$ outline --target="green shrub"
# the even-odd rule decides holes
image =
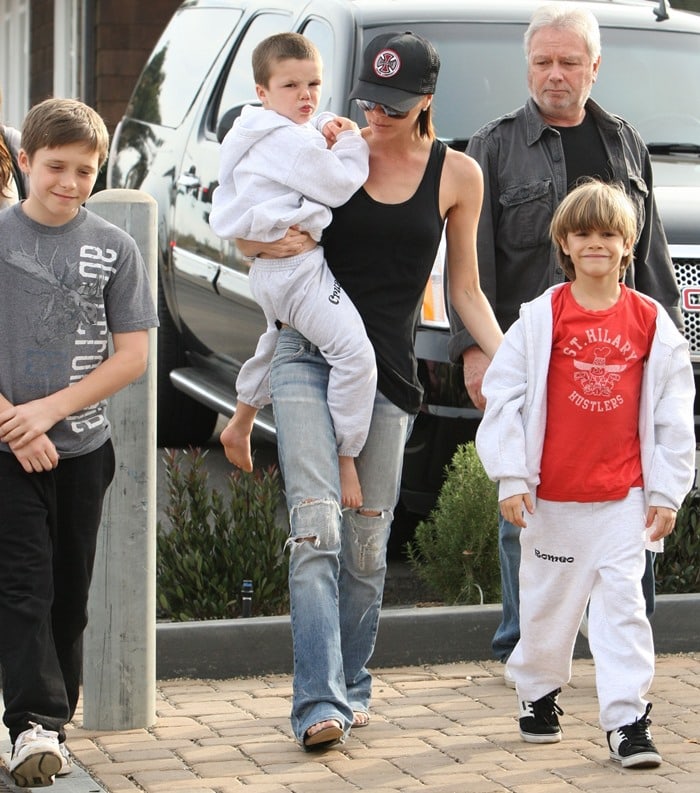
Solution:
[[[274,466],[248,474],[235,469],[228,479],[226,497],[210,486],[204,460],[207,453],[193,448],[189,454],[189,464],[185,466],[186,453],[166,449],[165,459],[169,501],[164,511],[170,525],[166,530],[159,522],[157,544],[157,598],[162,617],[174,620],[215,619],[241,616],[241,606],[239,596],[243,580],[252,579],[254,589],[253,612],[256,616],[288,613],[288,558],[284,551],[288,531],[276,520],[281,491],[279,472]]]
[[[479,459],[473,441],[458,447],[452,460],[445,470],[446,476],[435,507],[426,521],[420,522],[416,528],[414,540],[406,545],[408,559],[418,576],[436,592],[447,604],[500,602],[500,573],[498,551],[498,502],[496,485],[488,479]]]
[[[656,578],[656,589],[659,594],[700,593],[700,490],[693,488],[686,497],[678,513],[675,530],[664,540],[665,552],[657,555],[655,568]]]

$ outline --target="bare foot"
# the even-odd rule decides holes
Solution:
[[[226,457],[228,461],[245,471],[251,472],[253,468],[250,439],[254,418],[257,412],[253,407],[239,403],[234,415],[221,433],[220,440],[224,448]]]
[[[362,506],[362,493],[355,463],[355,458],[347,456],[339,456],[339,470],[341,490],[341,498],[342,506],[352,508],[358,508]]]

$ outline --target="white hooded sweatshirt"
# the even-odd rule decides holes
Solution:
[[[519,319],[508,330],[484,377],[482,390],[488,404],[476,435],[476,448],[488,476],[499,483],[499,501],[514,495],[529,492],[535,499],[543,447],[547,410],[547,379],[552,337],[552,293],[563,285],[557,285],[521,307]],[[657,308],[656,329],[642,379],[639,414],[639,434],[646,506],[660,506],[678,510],[693,481],[695,457],[695,440],[693,418],[694,382],[687,342],[674,325],[661,305],[647,295],[639,295]],[[662,551],[663,541],[647,542],[648,550]]]
[[[218,187],[214,191],[210,225],[218,236],[225,239],[241,238],[269,242],[280,239],[291,225],[297,225],[319,242],[323,230],[330,222],[332,215],[329,207],[341,206],[364,184],[368,175],[368,146],[358,131],[341,132],[331,149],[319,129],[336,116],[327,112],[304,124],[297,124],[274,111],[247,105],[222,142]]]

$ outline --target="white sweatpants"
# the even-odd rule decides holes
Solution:
[[[327,266],[322,247],[318,246],[306,254],[282,259],[255,259],[250,269],[249,282],[251,293],[265,313],[268,327],[259,340],[254,356],[243,364],[237,379],[236,388],[239,400],[257,408],[270,403],[269,372],[278,337],[277,321],[291,326],[318,348],[331,367],[327,398],[330,412],[333,419],[339,455],[356,457],[363,448],[369,428],[376,389],[377,374],[374,350],[368,338],[360,315]]]
[[[555,689],[564,687],[571,678],[573,649],[580,622],[590,597],[588,621],[589,645],[594,659],[601,726],[606,732],[635,721],[644,713],[646,702],[644,697],[651,685],[654,673],[654,652],[652,631],[646,615],[641,580],[645,565],[645,523],[643,491],[636,487],[621,501],[589,503],[537,501],[534,515],[526,515],[528,526],[521,531],[520,596],[520,639],[507,662],[521,700],[535,701]]]

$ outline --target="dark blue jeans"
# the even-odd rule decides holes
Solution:
[[[5,711],[4,720],[12,741],[33,721],[58,732],[61,740],[65,739],[64,725],[71,719],[77,706],[82,669],[82,636],[87,623],[87,602],[104,496],[114,474],[115,465],[113,445],[109,441],[95,451],[75,458],[62,459],[53,471],[26,474],[12,453],[0,452],[0,660]]]

